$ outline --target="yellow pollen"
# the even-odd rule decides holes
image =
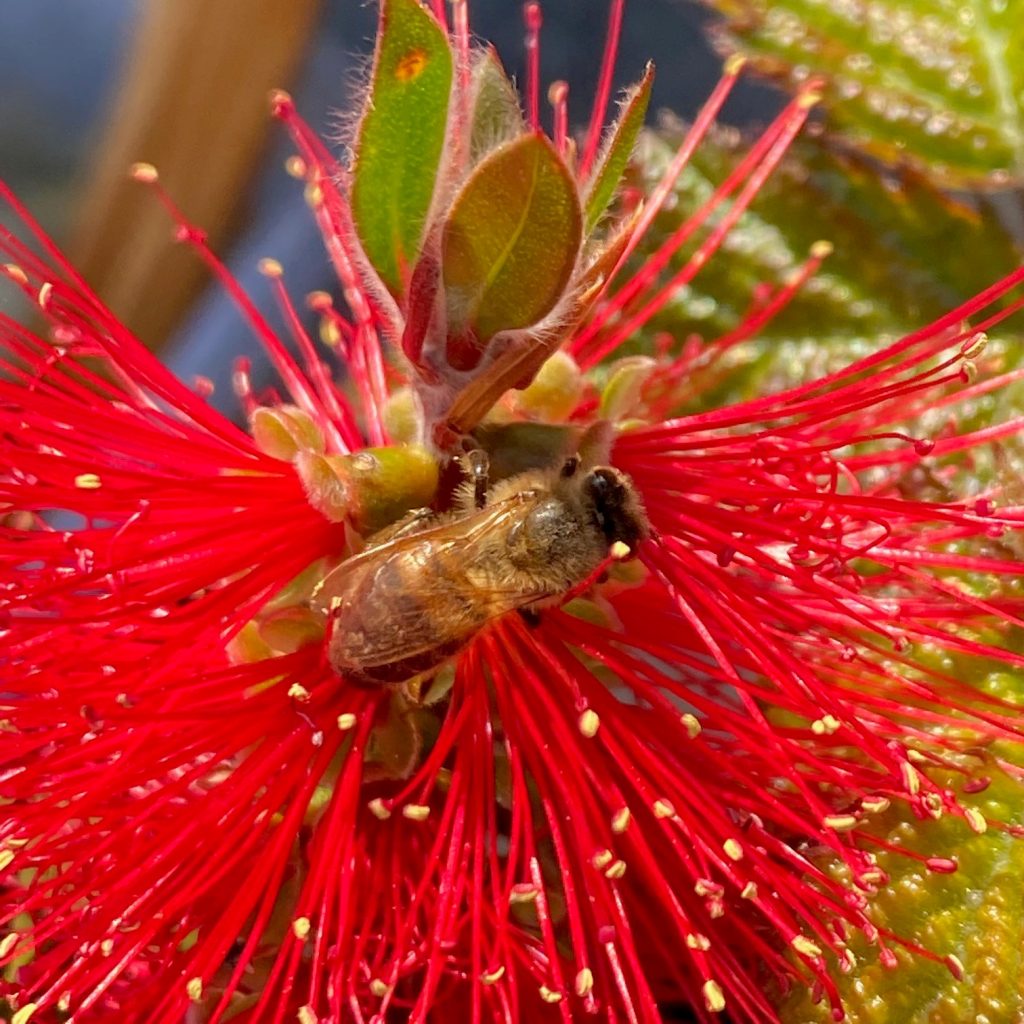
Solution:
[[[403,816],[411,820],[421,822],[427,820],[432,809],[427,805],[409,804],[403,807],[402,812]]]
[[[628,545],[621,541],[616,541],[609,547],[609,556],[616,561],[622,561],[628,559],[631,554],[631,550]]]
[[[391,817],[391,812],[387,807],[381,798],[375,798],[368,803],[368,808],[374,816],[381,820],[386,820]]]
[[[673,805],[668,800],[662,799],[658,799],[653,803],[652,808],[655,817],[661,819],[671,818],[675,816],[675,810]]]
[[[45,309],[48,303],[53,290],[53,285],[49,282],[44,282],[39,289],[37,300],[40,307]]]
[[[856,828],[859,822],[857,818],[853,815],[831,815],[823,818],[822,820],[825,827],[838,831],[849,831]]]
[[[724,63],[724,71],[727,76],[733,77],[739,74],[747,62],[745,56],[737,53],[730,56]]]
[[[757,897],[758,891],[756,883],[752,882],[748,882],[743,888],[740,893],[740,897],[751,901]]]
[[[539,990],[541,997],[546,1003],[553,1004],[560,1002],[562,999],[562,993],[552,989],[545,985],[542,985]]]
[[[353,728],[357,722],[357,718],[355,714],[351,713],[343,713],[337,717],[337,725],[340,731],[347,731]]]
[[[101,488],[102,484],[101,478],[97,474],[91,473],[83,473],[75,477],[74,484],[76,488],[89,490]]]
[[[694,739],[702,732],[702,727],[698,718],[694,715],[690,713],[684,713],[681,717],[681,721],[686,729],[690,739]]]
[[[539,894],[537,888],[528,884],[513,886],[509,894],[509,900],[510,904],[522,904],[531,902],[535,900]]]
[[[299,1024],[319,1024],[319,1019],[312,1007],[308,1005],[304,1005],[298,1010],[297,1017]]]
[[[808,957],[820,957],[822,952],[819,946],[803,935],[796,935],[791,940],[792,947],[799,953]]]
[[[743,860],[744,853],[742,845],[735,839],[730,838],[723,843],[723,849],[728,858],[736,862]]]
[[[862,800],[861,805],[864,811],[871,813],[882,813],[890,807],[890,802],[887,798],[881,797],[871,797]]]
[[[594,977],[591,969],[585,967],[578,972],[575,979],[575,991],[578,997],[583,998],[590,994],[593,988],[594,981]]]
[[[193,977],[186,983],[186,991],[189,999],[194,1002],[200,1002],[202,998],[203,988],[203,982],[201,977]]]
[[[137,182],[145,184],[154,184],[159,178],[159,174],[156,167],[150,163],[142,162],[138,162],[131,165],[129,172],[129,177]]]
[[[100,948],[101,954],[106,957],[112,953],[114,946],[114,940],[109,938],[101,941]]]
[[[71,992],[66,990],[60,997],[56,1005],[57,1009],[62,1013],[66,1013],[69,1011],[71,1004]]]
[[[709,1012],[716,1013],[722,1012],[725,1008],[726,1003],[723,991],[721,987],[716,981],[709,979],[704,984],[702,989],[705,1005]]]
[[[304,941],[308,936],[311,929],[311,923],[309,917],[299,917],[293,921],[292,926],[293,933],[299,941]]]
[[[810,248],[810,253],[813,258],[818,259],[823,259],[831,255],[834,250],[833,244],[827,240],[817,240]]]
[[[8,263],[3,268],[9,278],[23,286],[28,284],[28,278],[23,269],[19,265]]]
[[[689,933],[686,937],[686,944],[688,948],[704,952],[710,949],[710,940],[704,935],[700,933]]]
[[[506,970],[504,965],[500,965],[490,971],[485,972],[480,975],[480,980],[483,985],[493,985],[504,976]]]
[[[917,795],[920,790],[920,776],[917,770],[911,764],[904,762],[901,767],[902,778],[907,791],[912,796]]]
[[[383,998],[389,993],[389,987],[383,980],[376,978],[371,981],[369,987],[372,994],[379,998]]]
[[[626,872],[627,867],[626,862],[620,859],[615,861],[604,871],[605,877],[614,880],[621,879]]]
[[[813,734],[819,736],[834,734],[841,726],[840,721],[831,715],[827,715],[812,722],[811,729]]]
[[[307,166],[304,160],[298,155],[293,155],[286,159],[284,166],[287,174],[292,177],[300,180],[305,177],[307,170]]]
[[[311,696],[309,691],[298,682],[291,684],[287,692],[287,696],[292,699],[302,703],[308,702]]]
[[[622,807],[612,818],[611,826],[614,833],[621,834],[625,832],[628,828],[631,820],[631,813],[628,807]]]
[[[11,864],[15,857],[15,853],[10,850],[0,851],[0,872],[6,868]]]
[[[258,263],[258,272],[264,276],[271,278],[279,278],[283,276],[283,268],[280,262],[275,259],[269,258],[262,258]]]
[[[605,849],[599,851],[592,855],[591,862],[596,869],[600,870],[607,866],[615,858],[610,850]]]
[[[17,1011],[13,1015],[10,1019],[12,1024],[27,1024],[30,1019],[36,1011],[38,1004],[33,1002],[27,1004]]]
[[[590,709],[588,709],[581,713],[578,719],[578,728],[581,734],[588,739],[594,737],[598,732],[600,725],[600,719],[597,713]]]
[[[312,184],[306,187],[304,194],[305,200],[310,207],[314,209],[320,207],[323,203],[323,192],[321,186]]]
[[[324,344],[331,348],[335,347],[340,343],[342,336],[339,328],[336,323],[332,320],[325,318],[321,322],[320,333],[320,337]]]
[[[5,958],[14,948],[18,943],[21,936],[19,932],[11,932],[4,937],[0,942],[0,958]]]
[[[987,822],[984,816],[976,808],[970,808],[965,811],[965,819],[972,830],[977,833],[981,834],[987,831]]]

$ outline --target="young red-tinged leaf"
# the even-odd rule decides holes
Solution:
[[[630,89],[623,100],[620,117],[610,132],[584,189],[587,234],[593,230],[608,207],[619,184],[642,127],[649,103],[654,74],[653,64],[648,64],[642,79]]]
[[[444,143],[452,82],[453,60],[447,37],[432,16],[414,0],[382,0],[379,32],[372,81],[355,148],[351,202],[356,228],[368,259],[392,293],[399,297],[404,291],[406,277],[419,251],[424,224],[434,193],[440,157]]]
[[[523,119],[518,97],[495,52],[489,49],[482,53],[473,70],[473,92],[470,137],[470,153],[472,162],[476,164],[491,150],[523,133]]]
[[[455,200],[444,229],[442,253],[450,329],[456,333],[471,328],[482,342],[502,330],[530,327],[551,311],[561,296],[574,267],[582,236],[582,213],[573,177],[549,141],[539,135],[527,135],[496,150],[475,170]]]

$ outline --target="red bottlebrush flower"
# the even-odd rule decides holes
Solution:
[[[752,312],[739,330],[695,352],[605,363],[714,252],[803,123],[812,94],[798,95],[718,190],[631,278],[618,277],[739,74],[733,63],[646,206],[601,229],[585,263],[580,234],[538,323],[484,330],[510,311],[482,295],[454,304],[453,254],[424,226],[422,249],[378,272],[370,229],[353,209],[352,182],[279,95],[274,103],[300,148],[295,161],[348,299],[348,314],[313,296],[341,366],[330,368],[300,326],[273,261],[264,266],[292,326],[299,359],[273,334],[143,165],[134,176],[158,189],[179,230],[239,300],[278,368],[287,396],[255,396],[236,374],[251,432],[238,429],[169,373],[110,314],[5,189],[1,195],[34,233],[33,245],[0,228],[7,281],[34,301],[50,325],[46,338],[0,313],[5,376],[0,382],[0,622],[4,740],[0,760],[3,988],[17,1021],[373,1021],[662,1020],[670,1003],[688,1002],[705,1021],[727,1008],[737,1021],[774,1021],[772,986],[816,984],[842,1017],[829,964],[849,965],[845,937],[861,930],[891,959],[896,944],[941,957],[871,923],[864,895],[885,884],[865,822],[892,800],[987,826],[930,776],[932,766],[970,775],[969,749],[1020,733],[1019,710],[959,680],[958,658],[1021,666],[1009,637],[1023,610],[1014,591],[977,582],[1018,577],[1022,513],[999,490],[969,491],[969,460],[1022,428],[1016,420],[973,429],[959,425],[956,407],[1020,378],[1022,371],[984,377],[983,330],[1023,302],[993,306],[1024,279],[1019,271],[940,320],[824,379],[708,412],[686,414],[680,382],[774,316],[828,254],[817,246],[799,277]],[[488,622],[443,670],[412,687],[359,686],[332,671],[313,589],[379,530],[421,504],[451,509],[449,459],[464,435],[487,449],[493,466],[559,469],[567,453],[610,461],[633,479],[653,528],[630,563],[610,558],[535,622],[514,613]],[[455,104],[432,210],[451,239],[487,160],[546,159],[555,192],[569,163],[564,93],[557,90],[554,141],[536,144],[538,8],[532,4],[526,132],[472,156],[466,120],[480,59],[470,52],[464,4],[454,5]],[[599,148],[621,5],[616,3],[600,92],[572,185],[593,196],[617,139]],[[396,77],[417,81],[434,58],[441,0]],[[703,224],[714,225],[689,261],[666,280],[670,259]],[[845,876],[824,870],[822,851],[846,864]],[[415,20],[416,4],[393,2],[392,13]]]

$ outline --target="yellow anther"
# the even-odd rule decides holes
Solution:
[[[504,976],[506,970],[504,965],[501,965],[489,971],[485,972],[480,975],[480,980],[483,985],[493,985]]]
[[[309,918],[303,916],[294,920],[292,924],[292,932],[299,941],[305,941],[311,930],[311,923]]]
[[[700,933],[689,933],[686,937],[686,944],[688,948],[699,951],[705,952],[710,949],[710,940],[704,935]]]
[[[295,681],[289,688],[287,692],[288,697],[298,702],[303,703],[308,702],[310,698],[310,692],[304,686]]]
[[[605,877],[615,880],[622,878],[626,872],[627,866],[624,860],[617,859],[604,871]]]
[[[307,166],[304,160],[298,155],[292,155],[286,159],[284,166],[287,174],[292,177],[300,180],[304,178],[307,172]]]
[[[723,843],[723,849],[727,857],[733,861],[738,862],[742,860],[744,856],[743,848],[740,842],[736,839],[730,838]]]
[[[578,728],[581,734],[588,739],[594,737],[597,733],[600,727],[600,717],[595,711],[588,709],[581,713],[578,719]]]
[[[402,811],[403,816],[411,820],[419,822],[427,820],[431,812],[430,805],[411,804],[403,806]]]
[[[102,955],[106,957],[111,955],[114,948],[114,939],[109,938],[102,941],[99,948]]]
[[[681,721],[686,729],[690,739],[694,739],[701,733],[702,729],[701,723],[697,717],[690,713],[685,713],[681,715]]]
[[[658,799],[653,803],[652,808],[655,817],[661,819],[671,818],[675,816],[675,810],[673,805],[668,800],[662,799]]]
[[[283,276],[283,268],[281,264],[278,260],[271,258],[262,258],[257,265],[259,273],[270,278],[279,278]]]
[[[48,304],[53,291],[53,285],[49,282],[44,282],[41,286],[38,293],[37,300],[39,306],[45,310]]]
[[[373,798],[367,805],[372,814],[380,820],[386,820],[391,817],[391,812],[381,798]]]
[[[203,988],[203,982],[201,977],[194,977],[189,979],[186,985],[186,991],[189,999],[194,1002],[199,1002],[202,1000]]]
[[[308,1005],[304,1005],[298,1010],[297,1017],[299,1024],[319,1024],[319,1019],[313,1008]]]
[[[600,870],[607,866],[615,858],[611,851],[607,849],[602,849],[591,856],[591,863],[596,869]]]
[[[834,250],[833,244],[827,240],[817,240],[810,248],[810,255],[816,259],[823,259],[831,255]]]
[[[970,808],[965,811],[965,819],[972,830],[977,833],[981,834],[987,831],[987,822],[984,816],[976,808]]]
[[[142,162],[138,162],[131,165],[129,172],[130,178],[138,182],[146,184],[154,184],[159,178],[159,174],[156,167],[150,163]]]
[[[861,806],[865,812],[872,813],[884,813],[890,806],[890,801],[884,797],[870,797],[862,800]]]
[[[824,826],[835,831],[849,831],[856,828],[859,823],[858,819],[853,815],[831,815],[823,818],[822,821]]]
[[[4,265],[3,269],[8,277],[17,283],[23,286],[28,284],[28,277],[22,268],[15,264],[9,263]]]
[[[552,1004],[559,1003],[563,998],[561,993],[552,989],[545,985],[542,985],[539,990],[541,998],[547,1003]]]
[[[384,998],[389,992],[389,987],[383,980],[376,978],[370,982],[369,988],[372,994],[379,998]]]
[[[628,545],[621,541],[616,541],[609,547],[609,556],[614,560],[619,561],[623,561],[629,558],[632,553],[631,549]]]
[[[791,940],[792,947],[799,953],[808,957],[819,957],[822,953],[821,949],[813,941],[802,935],[796,935]]]
[[[707,1010],[713,1013],[717,1013],[722,1012],[725,1008],[726,1003],[723,991],[721,987],[716,981],[709,979],[704,984],[702,988],[702,992]]]
[[[102,484],[101,478],[96,473],[83,473],[75,477],[74,482],[76,488],[89,490],[101,488]]]
[[[831,715],[827,715],[812,722],[811,729],[813,734],[819,736],[834,734],[840,727],[841,723],[838,719]]]
[[[575,980],[574,988],[577,996],[583,998],[589,995],[593,988],[594,982],[594,978],[592,970],[585,967],[578,971]]]
[[[746,64],[747,60],[744,55],[737,53],[729,56],[724,63],[724,72],[727,76],[734,77],[741,71]]]
[[[612,817],[611,825],[613,832],[617,834],[622,834],[628,829],[631,819],[631,813],[628,807],[623,807]]]
[[[337,717],[337,725],[340,731],[347,731],[352,729],[357,723],[357,716],[352,713],[343,713]]]

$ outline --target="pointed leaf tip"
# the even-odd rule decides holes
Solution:
[[[447,36],[433,17],[414,0],[382,0],[373,72],[354,151],[351,200],[354,223],[367,258],[392,293],[400,298],[421,243],[426,219],[433,198],[446,132],[453,73],[453,58]]]
[[[620,183],[644,122],[649,103],[654,76],[654,65],[649,63],[641,80],[626,93],[621,105],[621,115],[609,133],[584,189],[586,216],[586,234],[590,233],[600,220],[611,201]]]

